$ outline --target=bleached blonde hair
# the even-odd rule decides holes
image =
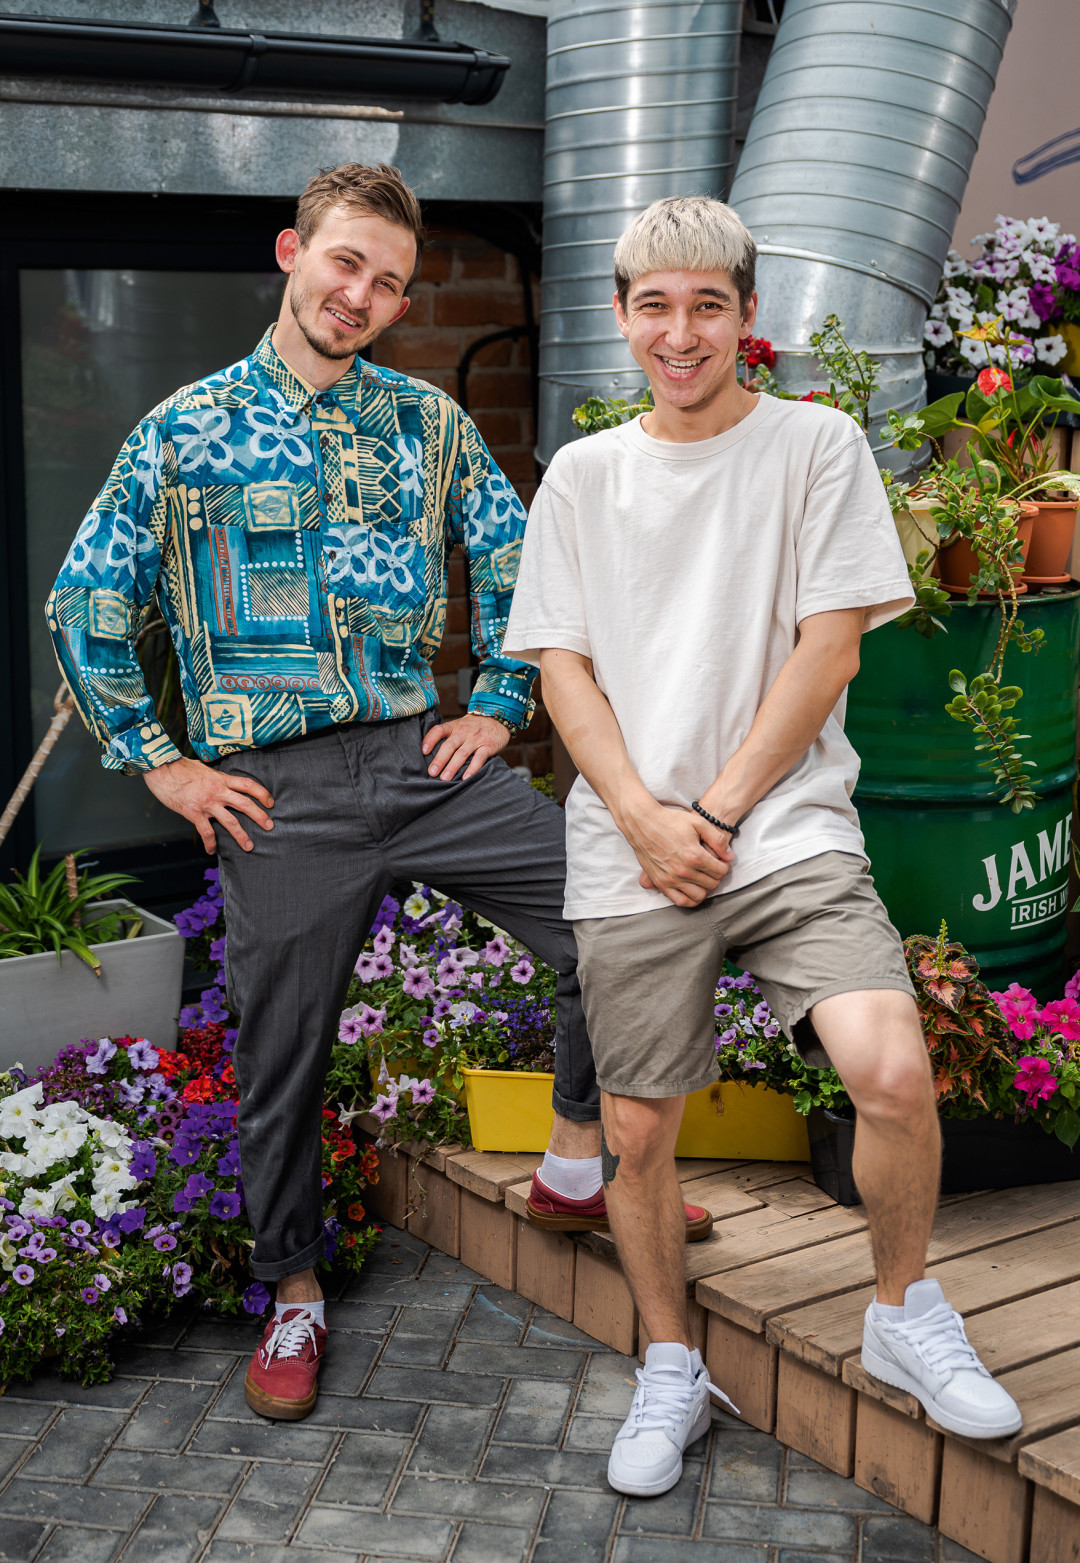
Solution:
[[[614,254],[615,285],[622,308],[626,308],[628,290],[639,277],[655,271],[726,271],[738,291],[741,307],[744,311],[755,286],[756,247],[752,236],[733,209],[720,200],[705,196],[671,196],[655,201],[629,224],[616,243]]]

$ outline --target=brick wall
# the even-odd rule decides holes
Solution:
[[[525,324],[521,277],[515,258],[480,238],[438,229],[431,234],[420,278],[410,291],[410,310],[373,345],[373,361],[430,382],[458,398],[458,365],[471,344],[497,330]],[[472,360],[466,389],[468,410],[496,461],[527,506],[536,492],[529,345],[524,336],[515,341],[504,339],[482,348]],[[441,709],[446,716],[460,715],[457,671],[470,666],[469,616],[464,557],[457,550],[450,561],[447,621],[443,644],[434,665]],[[526,764],[535,776],[552,771],[550,724],[540,703],[529,730],[503,752],[509,764]],[[534,283],[534,311],[539,311],[539,292]]]

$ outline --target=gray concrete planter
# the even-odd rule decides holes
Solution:
[[[174,924],[135,906],[144,923],[138,936],[129,940],[91,945],[103,968],[100,979],[74,954],[66,950],[58,961],[53,952],[0,959],[0,1070],[18,1063],[31,1072],[52,1061],[61,1048],[86,1038],[125,1035],[146,1036],[154,1046],[172,1048],[176,1044],[185,944]],[[98,903],[101,912],[132,904],[115,900]]]

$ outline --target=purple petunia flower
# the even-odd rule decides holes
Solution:
[[[264,1312],[270,1301],[270,1293],[260,1281],[256,1281],[243,1292],[242,1303],[244,1310],[252,1314],[260,1314]]]
[[[101,1292],[106,1292],[111,1289],[111,1282],[104,1273],[98,1273],[93,1276],[93,1281],[96,1288]]]
[[[227,1220],[234,1218],[240,1211],[241,1206],[239,1197],[235,1193],[228,1191],[218,1191],[210,1199],[208,1208],[211,1215],[218,1219]]]
[[[128,1322],[128,1316],[125,1309],[119,1304],[114,1307],[113,1314],[113,1318],[119,1325],[126,1325]]]
[[[768,1023],[771,1018],[771,1011],[767,1003],[763,1000],[754,1007],[752,1014],[752,1021],[755,1026],[762,1026]]]
[[[383,1031],[387,1016],[387,1010],[385,1006],[375,1009],[366,1004],[361,1004],[358,1018],[363,1034],[369,1036],[378,1034]]]
[[[151,1046],[147,1038],[140,1038],[128,1048],[128,1058],[137,1069],[144,1072],[151,1072],[157,1068],[159,1061],[159,1052]]]
[[[194,1004],[182,1007],[178,1019],[181,1029],[187,1029],[199,1027],[203,1024],[203,1016],[201,1004]]]
[[[224,935],[210,942],[209,952],[210,958],[213,963],[220,966],[224,964],[225,958],[226,937]]]
[[[482,953],[482,958],[487,964],[498,967],[502,966],[508,958],[511,952],[509,944],[502,935],[497,935],[495,939],[487,942]]]
[[[130,1168],[131,1175],[141,1182],[155,1175],[157,1168],[157,1160],[153,1149],[149,1142],[135,1142]]]
[[[204,991],[200,997],[202,1010],[206,1023],[211,1024],[219,1023],[228,1018],[228,1010],[225,1000],[225,995],[218,987],[214,986]]]
[[[82,1238],[88,1237],[92,1230],[89,1224],[85,1220],[79,1219],[71,1223],[71,1233],[77,1237]]]
[[[535,969],[527,955],[523,955],[510,971],[510,975],[513,981],[523,985],[527,984],[533,977]]]
[[[220,1176],[229,1177],[238,1175],[241,1169],[238,1141],[234,1139],[227,1148],[225,1154],[217,1160],[217,1170]]]
[[[172,1268],[172,1273],[174,1296],[181,1297],[186,1296],[191,1289],[192,1267],[184,1261],[178,1261]]]
[[[95,1305],[99,1299],[99,1293],[97,1289],[91,1285],[82,1289],[81,1294],[83,1301],[91,1306]]]
[[[190,1165],[197,1161],[201,1152],[201,1146],[198,1141],[178,1134],[176,1139],[169,1153],[169,1159],[177,1166]]]
[[[714,1006],[714,1016],[718,1018],[725,1018],[731,1015],[733,1007],[729,1004],[721,1003]]]
[[[154,1240],[154,1246],[156,1250],[163,1252],[174,1250],[177,1245],[177,1241],[175,1237],[165,1232]]]
[[[432,1018],[435,1022],[443,1019],[450,1013],[451,1007],[451,1003],[449,999],[444,998],[438,1000],[433,1007]]]
[[[31,1284],[35,1277],[35,1270],[28,1264],[23,1264],[15,1267],[13,1273],[13,1278],[20,1286],[27,1286]]]
[[[343,1012],[340,1021],[338,1033],[338,1040],[347,1046],[353,1046],[360,1040],[364,1033],[358,1016],[348,1012]]]
[[[213,1180],[203,1173],[191,1174],[187,1179],[184,1192],[191,1199],[197,1199],[213,1192],[215,1187]]]
[[[222,1042],[223,1050],[227,1053],[231,1053],[235,1046],[238,1036],[238,1028],[226,1028]]]
[[[430,1079],[420,1080],[411,1090],[413,1105],[418,1106],[424,1106],[430,1104],[435,1094],[434,1082]]]
[[[375,980],[378,974],[375,957],[362,953],[358,958],[355,964],[354,971],[359,980],[366,983]]]
[[[116,1044],[106,1037],[99,1040],[96,1050],[85,1058],[85,1066],[87,1073],[97,1076],[101,1076],[107,1073],[108,1063],[115,1055],[117,1050]]]
[[[101,1244],[111,1249],[120,1248],[121,1236],[117,1228],[111,1224],[103,1227],[99,1235]],[[96,1250],[87,1245],[85,1250],[96,1254]]]
[[[145,1208],[140,1207],[121,1212],[116,1218],[116,1224],[122,1233],[129,1234],[134,1233],[144,1226],[146,1213]]]
[[[429,1027],[422,1032],[421,1037],[421,1041],[424,1046],[429,1048],[433,1048],[440,1042],[439,1032],[433,1027]]]

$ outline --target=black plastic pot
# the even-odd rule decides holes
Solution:
[[[972,1120],[942,1119],[943,1155],[941,1193],[950,1194],[1080,1179],[1080,1141],[1073,1151],[1032,1121],[1019,1124],[983,1116]],[[840,1204],[847,1206],[860,1203],[852,1171],[855,1120],[815,1107],[807,1117],[813,1174],[816,1184]]]

